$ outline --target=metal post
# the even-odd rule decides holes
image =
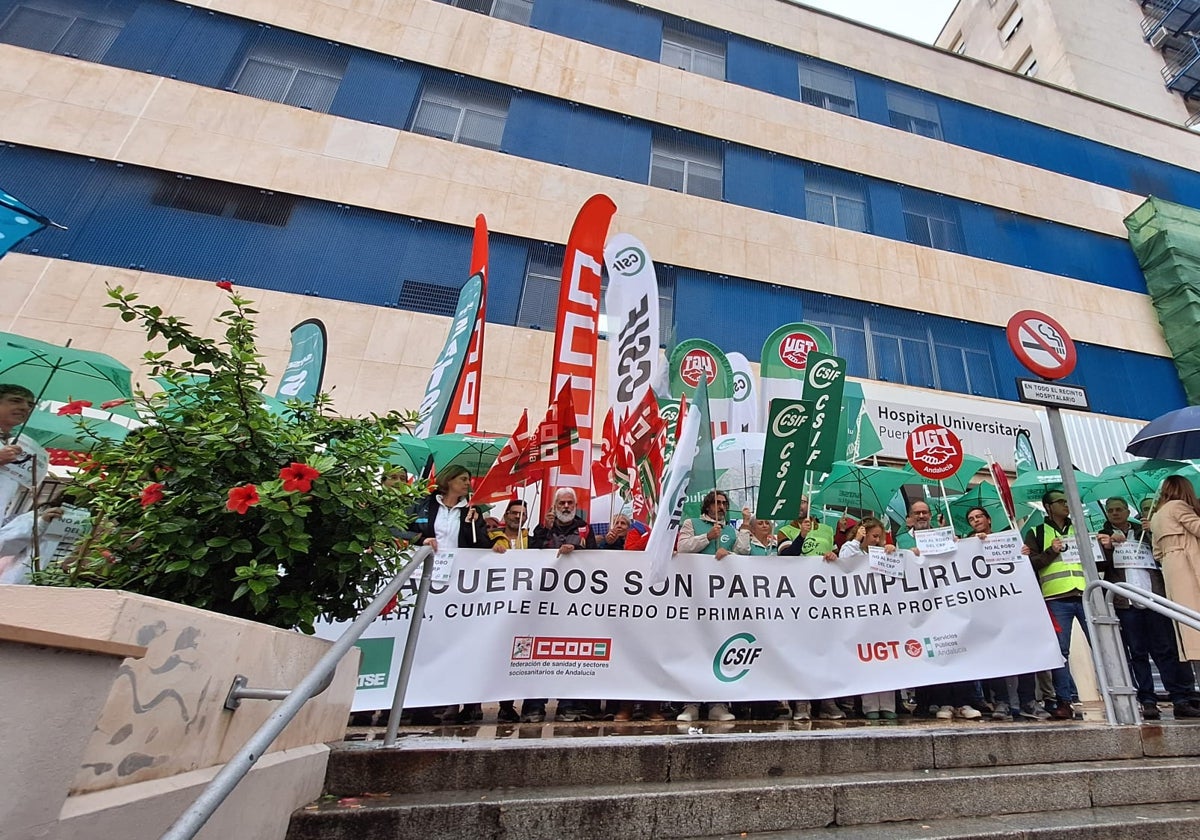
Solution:
[[[1117,618],[1107,602],[1094,607],[1091,598],[1082,598],[1089,629],[1093,661],[1104,700],[1108,722],[1114,724],[1136,724],[1141,721]],[[1091,543],[1060,411],[1057,407],[1048,406],[1046,410],[1053,444],[1057,458],[1087,584],[1099,580],[1099,573],[1091,549]]]
[[[411,576],[419,563],[432,559],[432,548],[422,546],[394,578],[321,658],[317,664],[297,685],[235,755],[230,758],[193,803],[161,836],[161,840],[191,840],[221,804],[308,700],[319,692],[340,661],[384,607]]]
[[[434,556],[432,551],[424,558],[417,596],[410,619],[406,643],[384,740],[384,746],[389,747],[395,744],[405,696],[412,670],[412,666],[432,577],[434,562]]]

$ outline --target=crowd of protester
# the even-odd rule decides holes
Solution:
[[[1064,493],[1051,489],[1041,498],[1045,520],[1025,531],[1023,552],[1036,572],[1063,658],[1062,666],[1051,671],[871,693],[856,697],[796,699],[737,704],[715,699],[664,703],[627,700],[559,700],[554,720],[632,720],[727,721],[738,719],[844,720],[849,717],[892,723],[902,715],[948,720],[1067,720],[1081,717],[1079,693],[1067,662],[1075,622],[1087,637],[1082,598],[1086,581],[1079,560],[1063,556],[1075,534]],[[841,516],[833,527],[811,512],[806,497],[792,520],[780,523],[757,519],[744,507],[740,522],[729,518],[729,494],[715,489],[702,499],[700,516],[682,520],[676,551],[712,555],[719,560],[729,555],[810,557],[824,563],[866,552],[875,545],[888,553],[900,548],[916,551],[916,532],[937,526],[930,505],[922,498],[909,503],[904,528],[894,531],[886,518]],[[589,526],[570,488],[558,489],[546,518],[529,533],[526,504],[511,500],[497,518],[485,518],[465,503],[470,476],[456,468],[442,473],[418,517],[413,542],[437,546],[488,548],[500,553],[516,548],[550,549],[561,555],[579,551],[644,549],[649,531],[626,512],[615,513],[607,527]],[[1177,476],[1167,480],[1158,499],[1106,499],[1106,521],[1097,538],[1102,554],[1096,561],[1101,574],[1111,580],[1133,584],[1200,610],[1200,504],[1189,481]],[[1161,717],[1150,661],[1156,666],[1176,718],[1200,718],[1192,660],[1200,659],[1200,632],[1187,629],[1181,641],[1172,621],[1122,597],[1115,604],[1125,640],[1127,657],[1144,719]],[[502,701],[497,719],[502,723],[546,721],[548,698]],[[476,722],[483,716],[478,703],[460,707],[414,710],[413,723]],[[1152,545],[1156,568],[1126,568],[1114,563],[1114,550],[1128,539]],[[982,506],[966,512],[967,529],[956,536],[986,539],[992,534],[992,515]],[[1137,501],[1141,522],[1131,521],[1129,501]]]

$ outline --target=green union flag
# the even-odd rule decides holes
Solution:
[[[814,411],[811,423],[812,441],[805,468],[815,473],[829,473],[838,455],[837,449],[839,426],[845,381],[846,362],[842,358],[811,350],[807,355],[806,373],[804,383],[804,399],[814,402]]]
[[[781,399],[771,400],[762,468],[763,481],[756,505],[755,518],[775,520],[798,508],[804,492],[804,477],[811,435],[811,422],[816,409],[813,401]]]

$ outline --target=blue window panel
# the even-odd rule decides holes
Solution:
[[[330,109],[330,113],[351,119],[403,129],[407,124],[420,92],[423,76],[422,67],[378,54],[357,50],[352,52],[346,71]],[[386,95],[380,95],[380,91],[386,91]]]
[[[491,233],[489,237],[489,267],[487,297],[487,321],[511,325],[515,323],[521,298],[528,257],[529,245],[527,241],[516,237]]]
[[[877,235],[898,241],[907,241],[901,198],[901,186],[868,178],[866,182],[869,211],[872,224],[872,232]]]
[[[651,126],[646,122],[595,109],[570,105],[561,101],[526,93],[514,93],[510,104],[502,150],[523,157],[644,184],[647,179],[651,145]]]
[[[795,159],[730,143],[725,150],[725,200],[739,205],[804,219],[804,163]]]
[[[904,383],[903,358],[899,339],[891,336],[881,335],[872,335],[872,348],[875,361],[875,377],[882,381],[894,383]]]
[[[797,55],[789,51],[745,38],[732,33],[728,38],[726,48],[726,78],[730,82],[798,101],[800,94]]]
[[[966,364],[963,357],[963,349],[958,346],[952,346],[939,343],[935,345],[935,355],[938,369],[939,385],[942,390],[963,393],[969,392]]]
[[[140,3],[135,0],[127,0],[115,6],[109,6],[109,11],[123,7],[127,10],[125,26],[105,55],[103,64],[146,72],[158,72],[158,66],[171,42],[173,33],[177,33],[193,10],[181,4]],[[6,12],[0,9],[0,18]]]
[[[662,19],[644,9],[625,2],[609,2],[605,0],[536,0],[533,5],[530,27],[657,62],[661,56],[662,36]]]
[[[886,93],[886,85],[881,78],[866,74],[851,71],[855,79],[858,113],[859,117],[865,120],[886,126],[890,125],[890,119]]]
[[[760,357],[763,344],[771,332],[782,323],[804,320],[802,294],[796,290],[742,279],[710,274],[692,269],[680,268],[676,270],[674,312],[677,340],[700,338],[711,341],[727,352],[741,352],[752,360]],[[760,317],[763,312],[771,312],[772,318]],[[714,317],[714,311],[722,313],[720,317]]]
[[[258,27],[246,21],[192,7],[191,13],[179,28],[172,32],[167,49],[153,72],[157,74],[211,88],[222,88],[226,86],[232,73],[237,69],[249,43],[257,36]]]
[[[869,376],[869,358],[867,346],[866,335],[863,330],[834,325],[830,328],[832,333],[831,338],[834,344],[834,350],[835,354],[845,359],[847,364],[846,371],[847,375],[865,378]]]

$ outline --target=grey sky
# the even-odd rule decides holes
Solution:
[[[955,5],[957,0],[798,0],[801,4],[824,10],[929,43],[933,42]]]

